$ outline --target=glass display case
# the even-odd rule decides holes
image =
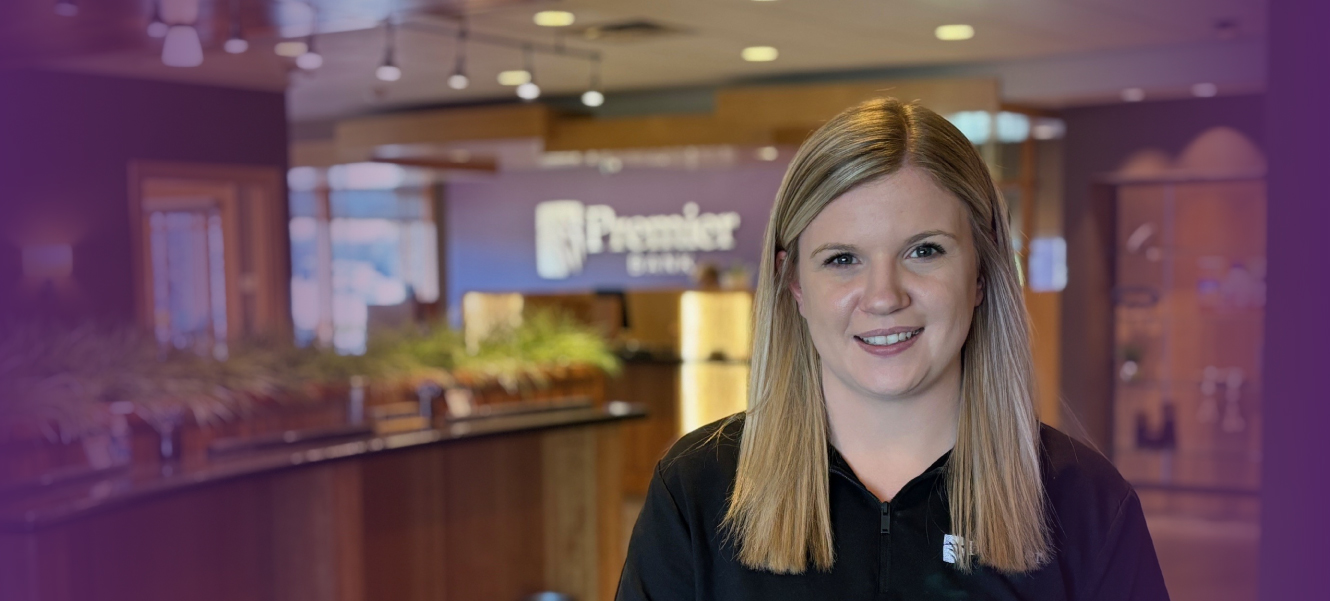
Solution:
[[[1115,354],[1113,451],[1115,463],[1152,509],[1221,517],[1254,516],[1260,480],[1261,392],[1261,351],[1265,288],[1265,187],[1263,179],[1139,181],[1116,185],[1116,230],[1114,284]]]

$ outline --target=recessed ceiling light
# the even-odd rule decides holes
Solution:
[[[778,50],[770,46],[755,46],[744,48],[742,52],[742,57],[745,61],[754,62],[763,62],[774,61],[778,56]]]
[[[296,58],[296,63],[299,68],[306,70],[315,70],[321,67],[324,61],[322,56],[316,52],[310,51]]]
[[[596,90],[588,90],[582,94],[581,99],[583,104],[589,107],[598,107],[603,105],[604,101],[604,94]]]
[[[779,150],[774,146],[766,146],[756,149],[755,154],[756,158],[763,161],[773,161],[779,158]]]
[[[975,34],[974,28],[970,25],[966,24],[950,24],[940,26],[935,29],[935,35],[937,39],[945,41],[954,41],[967,40],[973,38]]]
[[[533,82],[527,82],[518,86],[516,92],[519,98],[529,101],[538,98],[541,92],[539,86]]]
[[[1193,95],[1199,97],[1212,97],[1217,95],[1217,86],[1212,83],[1197,83],[1192,86],[1191,89]]]
[[[529,72],[525,70],[510,70],[500,72],[497,77],[498,82],[502,85],[509,86],[518,86],[527,83],[531,81],[531,76]]]
[[[249,47],[248,41],[243,38],[238,37],[234,37],[227,40],[224,44],[224,49],[227,53],[234,54],[241,54],[247,51]]]
[[[1140,88],[1129,88],[1122,90],[1121,95],[1122,99],[1127,102],[1138,102],[1144,100],[1145,96],[1145,91]]]
[[[575,22],[575,17],[573,13],[565,11],[549,10],[534,13],[533,20],[536,25],[547,27],[562,27],[571,25]]]
[[[383,64],[376,68],[375,74],[379,80],[387,82],[394,82],[400,80],[403,74],[401,69],[395,65],[391,64]]]

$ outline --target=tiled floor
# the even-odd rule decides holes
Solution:
[[[1150,515],[1147,519],[1169,590],[1172,601],[1255,601],[1257,595],[1256,568],[1258,561],[1259,527],[1254,523],[1235,521],[1215,521],[1176,516]],[[623,538],[625,549],[642,502],[642,498],[629,498],[622,504]]]

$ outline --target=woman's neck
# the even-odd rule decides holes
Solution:
[[[823,383],[831,440],[862,482],[882,501],[890,500],[902,487],[955,445],[960,411],[961,369],[958,361],[927,388],[907,397],[883,398],[860,394],[847,388],[833,374],[823,373]]]

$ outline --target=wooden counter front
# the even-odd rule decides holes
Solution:
[[[518,600],[538,591],[558,591],[579,600],[612,599],[622,562],[620,421],[643,415],[636,409],[612,415],[601,408],[491,419],[447,431],[431,430],[295,449],[286,448],[193,472],[153,478],[127,474],[41,498],[0,503],[0,597],[8,601],[212,600],[349,601],[374,600]]]

